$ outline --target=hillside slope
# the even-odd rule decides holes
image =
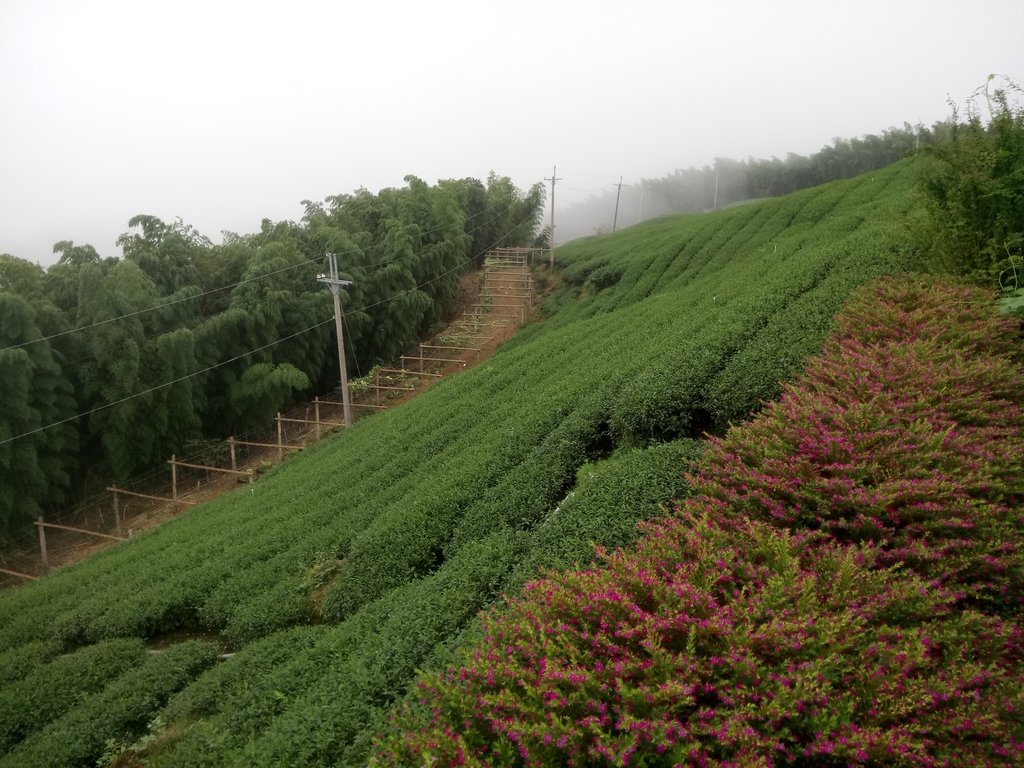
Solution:
[[[589,558],[594,543],[616,546],[635,540],[635,521],[656,514],[658,501],[682,494],[680,474],[703,431],[720,431],[778,392],[780,383],[820,344],[848,291],[877,275],[910,268],[911,242],[902,219],[916,210],[913,186],[920,166],[905,162],[867,176],[716,214],[657,220],[605,239],[570,244],[557,253],[569,286],[545,308],[550,317],[520,333],[487,363],[441,383],[412,402],[368,420],[290,460],[254,484],[76,566],[0,598],[0,723],[16,708],[26,680],[41,688],[70,665],[107,665],[8,735],[0,765],[92,764],[108,738],[128,743],[163,709],[151,762],[170,765],[364,764],[373,735],[393,701],[403,696],[417,668],[444,664],[479,610],[547,565],[562,566]],[[142,638],[173,650],[115,663],[95,649],[117,638]],[[621,448],[671,444],[618,455],[605,469],[599,465],[561,506],[581,467]],[[127,685],[140,706],[111,708],[108,704]],[[239,653],[215,665],[210,642],[224,643]],[[58,741],[68,759],[55,763],[48,756]],[[205,642],[171,643],[191,633],[207,636]],[[175,664],[164,661],[173,652],[184,658]]]
[[[696,469],[688,475],[692,494],[661,520],[647,524],[640,543],[600,557],[596,566],[560,571],[530,582],[515,599],[486,613],[480,638],[448,672],[423,675],[376,750],[370,765],[554,766],[797,766],[1019,766],[1024,753],[1024,635],[1019,624],[1024,602],[1024,487],[1018,459],[1024,447],[1024,389],[1019,322],[997,312],[987,291],[920,276],[901,275],[872,282],[848,300],[822,353],[811,357],[799,378],[758,415],[709,440]]]

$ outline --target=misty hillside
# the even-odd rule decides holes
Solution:
[[[713,214],[664,218],[557,250],[561,286],[542,309],[546,318],[525,328],[486,363],[437,384],[409,403],[366,420],[284,462],[257,482],[40,581],[0,597],[0,766],[94,765],[99,757],[136,744],[150,765],[365,765],[372,741],[419,671],[444,665],[477,632],[476,613],[547,568],[589,561],[595,544],[616,547],[636,541],[638,520],[659,515],[659,503],[686,494],[681,471],[699,455],[702,435],[721,432],[760,407],[821,343],[849,292],[874,277],[917,267],[907,222],[919,209],[915,188],[923,161],[907,160],[857,178]]]
[[[952,121],[936,122],[931,128],[907,124],[857,138],[837,138],[809,157],[790,152],[784,157],[735,159],[716,157],[711,165],[675,169],[672,173],[656,178],[645,178],[621,186],[609,184],[604,189],[591,195],[585,200],[558,210],[557,242],[563,243],[576,238],[612,232],[614,227],[622,228],[648,219],[676,213],[713,211],[757,199],[780,196],[834,181],[847,179],[879,169],[947,140],[952,130]],[[572,173],[566,172],[569,182],[575,183]]]

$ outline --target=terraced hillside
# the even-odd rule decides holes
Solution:
[[[771,397],[821,341],[849,290],[875,276],[914,267],[905,218],[914,214],[917,165],[903,163],[867,176],[711,215],[668,218],[559,250],[566,286],[545,308],[548,318],[525,329],[487,362],[290,459],[253,485],[0,599],[0,765],[90,765],[151,731],[143,757],[153,765],[362,765],[392,703],[403,697],[417,669],[439,666],[475,631],[475,613],[546,566],[563,566],[590,558],[594,543],[616,546],[636,539],[635,521],[658,514],[658,502],[684,493],[680,474],[705,431],[720,431]]]

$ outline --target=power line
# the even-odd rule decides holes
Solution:
[[[5,439],[0,441],[0,446],[94,414],[123,403],[165,388],[224,366],[325,325],[334,321],[334,316],[325,320],[257,348],[235,356],[229,359],[175,379],[124,397],[116,401],[98,406],[92,409]],[[374,307],[380,306],[427,285],[465,267],[466,261],[451,269],[407,290],[398,293],[383,300],[342,315],[343,318]],[[498,244],[510,233],[530,219],[532,215],[527,215],[493,244],[485,249],[484,254]]]
[[[563,184],[561,188],[567,190],[583,194],[593,194],[598,193],[604,191],[604,187],[585,189],[581,189],[573,187]]]
[[[90,410],[0,441],[0,445],[4,445],[18,439],[42,432],[53,427],[86,417],[98,412],[115,406],[136,398],[165,388],[216,369],[295,337],[331,322],[333,317],[326,320],[277,340],[229,359],[203,369],[130,395],[113,402],[104,404]]]

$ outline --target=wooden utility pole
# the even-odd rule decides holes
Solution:
[[[318,281],[328,285],[332,293],[334,303],[335,315],[336,334],[342,393],[344,423],[346,427],[351,426],[352,420],[352,414],[349,394],[344,350],[340,292],[341,287],[350,285],[352,281],[339,280],[336,256],[334,253],[326,253],[328,264],[328,274],[318,276]]]
[[[615,209],[613,220],[613,227],[612,232],[615,233],[617,226],[617,216],[619,207],[619,203],[621,192],[621,188],[624,186],[630,186],[622,184],[622,176],[620,176],[620,180],[617,185],[617,191]]]
[[[45,532],[43,522],[43,517],[40,515],[37,520],[36,526],[37,525],[40,548],[42,567],[42,573],[47,573],[49,569],[48,556],[45,537]]]
[[[553,165],[553,176],[549,178],[545,177],[544,181],[551,181],[550,220],[549,246],[550,252],[549,267],[553,270],[554,262],[554,248],[555,226],[555,185],[558,180],[562,180],[557,176],[557,167]]]
[[[718,160],[716,157],[715,162],[715,182],[714,199],[713,210],[718,210],[719,179],[720,175],[720,170]]]

